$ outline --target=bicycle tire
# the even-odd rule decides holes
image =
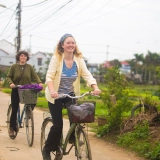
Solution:
[[[51,118],[48,118],[44,119],[44,120],[42,124],[41,131],[41,140],[40,138],[41,151],[42,151],[45,144],[46,140],[48,136],[48,134],[52,125],[53,125],[52,119]]]
[[[91,150],[88,138],[84,130],[82,129],[84,128],[79,128],[76,134],[77,134],[78,141],[77,139],[76,142],[75,149],[77,160],[92,160],[91,151]]]
[[[32,109],[30,106],[26,106],[25,117],[25,122],[26,132],[28,144],[30,147],[33,145],[34,137],[34,119]]]
[[[134,116],[135,111],[143,106],[142,104],[137,104],[139,105],[134,106],[131,111],[131,118],[135,117]],[[144,107],[147,111],[149,109],[150,105],[146,104],[144,104]]]
[[[12,105],[10,104],[8,108],[7,115],[7,122],[6,120],[7,124],[8,134],[11,139],[15,139],[17,135],[19,128],[17,120],[16,122],[17,132],[15,132],[14,136],[11,136],[9,135],[10,131],[10,119],[12,111]]]

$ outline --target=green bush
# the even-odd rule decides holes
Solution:
[[[160,144],[159,142],[153,143],[151,143],[151,137],[149,135],[149,125],[147,121],[142,122],[144,123],[139,124],[134,128],[133,132],[128,132],[122,135],[118,136],[117,144],[123,147],[130,148],[130,149],[135,151],[140,154],[140,155],[150,159],[151,160],[160,160]]]

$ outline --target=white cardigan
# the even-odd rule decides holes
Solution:
[[[49,65],[48,70],[46,76],[46,83],[50,81],[52,81],[53,82],[54,90],[55,91],[57,92],[59,88],[61,75],[63,66],[63,62],[64,58],[63,55],[60,61],[59,58],[57,56],[53,55]],[[77,79],[73,82],[74,90],[75,94],[78,95],[80,94],[80,77],[82,76],[87,83],[87,86],[91,86],[93,84],[97,84],[96,80],[93,77],[87,68],[83,58],[74,56],[74,59],[73,59],[76,63],[78,71],[78,75]],[[52,98],[49,90],[47,85],[45,92],[45,96],[46,98],[49,102],[54,104],[54,98]]]

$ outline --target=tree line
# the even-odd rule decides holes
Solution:
[[[131,77],[135,75],[140,75],[142,79],[142,82],[140,83],[147,84],[160,84],[160,54],[156,53],[151,53],[153,52],[148,51],[146,55],[142,54],[144,53],[138,54],[140,53],[135,53],[134,56],[135,58],[128,60],[126,60],[129,64],[131,68],[131,73],[130,71]],[[107,72],[107,67],[102,64],[101,64],[98,70],[99,70],[99,75],[102,76]],[[120,69],[121,65],[121,64],[119,60],[115,59],[109,62],[111,67],[112,65],[113,67],[118,66]],[[131,80],[133,80],[132,78]]]

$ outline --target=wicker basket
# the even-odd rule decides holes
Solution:
[[[68,113],[69,119],[71,123],[90,123],[94,122],[95,112],[95,103],[83,103],[80,105],[71,105],[71,106],[66,109],[68,109]]]
[[[22,104],[36,104],[37,102],[37,97],[38,93],[30,89],[18,89],[18,91],[21,105]]]

